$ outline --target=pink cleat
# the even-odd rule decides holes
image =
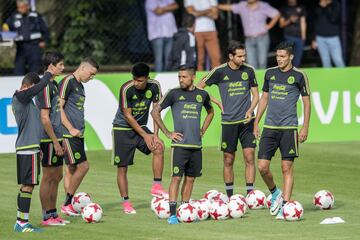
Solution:
[[[153,184],[151,191],[152,196],[159,196],[164,198],[167,199],[169,198],[169,194],[163,189],[162,185],[157,183],[158,184]]]
[[[53,219],[61,223],[68,224],[70,223],[70,221],[63,219],[59,216],[58,216],[55,218]]]
[[[122,203],[124,213],[127,214],[136,214],[136,210],[133,208],[131,203],[129,202],[131,201],[126,201]]]
[[[74,209],[70,203],[69,205],[65,206],[64,204],[61,208],[61,212],[66,215],[69,216],[73,217],[76,216],[80,216],[80,214],[75,210]]]
[[[50,219],[44,220],[40,223],[44,226],[65,226],[65,223],[62,223],[58,221],[52,217],[48,218]]]

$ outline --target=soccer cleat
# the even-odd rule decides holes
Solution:
[[[55,218],[53,219],[61,223],[68,224],[70,223],[70,221],[63,219],[59,216],[58,216]]]
[[[41,225],[46,226],[65,226],[65,223],[60,222],[55,219],[52,217],[48,218],[50,219],[44,220],[41,222]]]
[[[170,216],[167,220],[169,224],[179,224],[179,222],[176,215],[171,215],[173,216]]]
[[[162,185],[157,183],[152,186],[151,192],[152,196],[156,197],[158,196],[168,199],[169,195],[163,188]]]
[[[131,201],[126,201],[122,203],[123,208],[123,212],[126,214],[136,214],[136,210],[133,208],[131,203],[129,202]]]
[[[66,215],[69,216],[73,217],[77,216],[81,216],[80,215],[77,211],[76,212],[73,208],[71,204],[65,205],[67,206],[63,205],[61,208],[61,212]]]
[[[275,215],[278,213],[281,206],[283,200],[282,196],[282,192],[281,190],[277,188],[275,192],[272,195],[271,199],[270,214],[274,216]]]
[[[277,220],[284,220],[283,209],[282,205],[281,208],[280,206],[277,214],[275,218]]]
[[[33,227],[30,223],[27,223],[23,226],[22,227],[19,223],[15,223],[14,227],[14,231],[17,232],[42,232],[44,231],[40,228]]]

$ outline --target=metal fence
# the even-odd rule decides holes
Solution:
[[[145,5],[145,0],[63,0],[59,1],[53,0],[30,0],[35,3],[36,10],[42,14],[48,24],[51,34],[51,40],[46,50],[60,50],[65,56],[66,65],[76,66],[83,56],[92,55],[104,66],[108,66],[108,69],[118,70],[130,65],[135,62],[142,61],[149,63],[153,62],[152,51],[147,37]],[[230,39],[243,40],[241,22],[239,16],[230,13],[220,12],[220,16],[216,23],[222,52],[224,53]],[[0,47],[0,73],[11,73],[15,54],[15,47]],[[0,21],[4,22],[16,9],[16,0],[0,0]],[[272,49],[282,39],[282,31],[277,27],[271,30]],[[183,0],[176,0],[180,7],[174,14],[179,27],[184,10]],[[270,4],[277,8],[285,5],[286,0],[267,0]],[[301,0],[311,12],[317,1],[309,0]],[[307,56],[315,65],[319,63],[316,53],[310,52]],[[235,3],[239,0],[218,0],[219,3]]]

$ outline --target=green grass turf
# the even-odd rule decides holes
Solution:
[[[87,224],[80,218],[69,218],[73,223],[64,227],[56,227],[46,228],[44,233],[36,234],[15,234],[12,229],[16,214],[16,197],[18,189],[16,184],[15,155],[11,154],[0,155],[1,166],[0,171],[1,187],[0,208],[0,239],[151,239],[359,239],[360,229],[360,213],[359,208],[360,186],[359,142],[347,143],[305,144],[301,146],[301,158],[295,162],[295,182],[293,199],[301,202],[305,209],[303,221],[291,222],[277,221],[269,215],[268,210],[249,210],[244,218],[221,221],[210,220],[202,222],[169,226],[166,221],[157,219],[150,209],[150,203],[151,197],[149,193],[152,181],[151,164],[151,158],[140,154],[136,155],[135,165],[129,169],[130,197],[137,211],[137,215],[125,215],[121,212],[119,195],[115,179],[116,169],[110,165],[110,151],[100,151],[88,152],[88,158],[90,162],[90,170],[79,190],[89,193],[95,202],[99,203],[104,209],[104,214],[101,224]],[[204,148],[203,153],[203,176],[196,181],[192,198],[199,199],[207,190],[216,189],[223,191],[222,170],[222,154],[215,148]],[[315,192],[322,189],[327,189],[333,192],[335,199],[335,205],[332,210],[324,211],[315,208],[312,204],[312,199]],[[30,219],[33,224],[38,225],[41,219],[41,210],[38,194],[38,187],[33,194]],[[243,164],[241,159],[237,158],[235,168],[236,172],[235,193],[244,193]],[[347,223],[334,225],[319,225],[320,221],[327,217],[341,216]],[[278,155],[273,159],[272,168],[276,182],[281,185],[280,161]],[[169,149],[167,149],[163,184],[167,187],[169,183]],[[257,175],[256,187],[268,194],[262,179]],[[59,207],[64,198],[63,189],[61,184],[58,201]]]

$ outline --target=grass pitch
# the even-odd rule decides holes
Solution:
[[[129,178],[130,198],[137,211],[137,215],[126,215],[121,212],[120,199],[115,179],[116,173],[116,168],[110,165],[110,151],[98,151],[88,152],[88,157],[90,164],[90,170],[79,190],[89,193],[94,201],[100,204],[104,211],[102,222],[98,224],[87,224],[80,218],[68,218],[72,223],[64,227],[47,227],[43,233],[37,234],[22,234],[12,232],[16,214],[16,197],[18,190],[16,183],[16,162],[14,154],[4,154],[0,155],[1,166],[0,171],[1,187],[0,208],[0,239],[84,239],[88,240],[93,239],[359,239],[360,231],[360,212],[359,208],[360,188],[360,153],[359,142],[345,143],[303,144],[300,150],[301,157],[295,162],[295,182],[293,199],[299,201],[304,206],[304,220],[297,222],[276,221],[266,210],[249,210],[244,218],[221,221],[210,220],[202,222],[172,226],[168,225],[166,221],[157,219],[150,209],[151,196],[149,192],[152,183],[151,158],[140,154],[136,154],[135,165],[129,168]],[[222,176],[222,153],[215,148],[204,148],[203,153],[203,176],[196,180],[194,191],[192,197],[199,200],[207,190],[214,189],[224,192]],[[315,192],[322,189],[330,190],[335,195],[335,205],[332,210],[324,211],[315,208],[312,204],[312,199]],[[235,162],[235,193],[245,193],[243,172],[244,168],[240,151]],[[38,226],[41,220],[41,209],[38,194],[38,187],[33,194],[30,217],[32,224]],[[280,186],[282,182],[281,175],[279,154],[272,161],[272,169],[276,183]],[[332,225],[319,225],[324,218],[336,216],[343,218],[347,223]],[[169,148],[165,156],[164,186],[168,187],[170,179]],[[256,188],[269,194],[261,178],[257,173]],[[58,209],[64,200],[64,191],[61,184],[58,200]]]

